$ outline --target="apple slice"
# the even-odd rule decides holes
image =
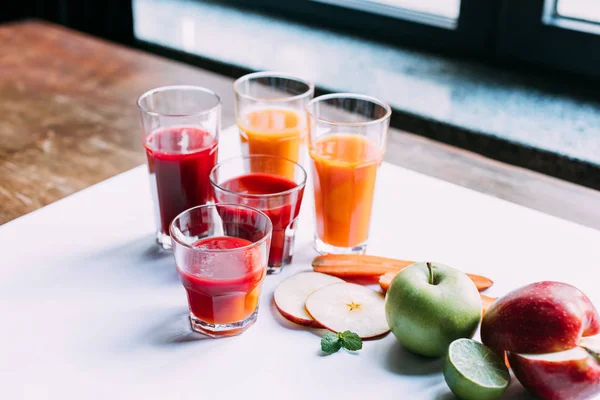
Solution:
[[[508,358],[513,372],[522,385],[538,396],[545,399],[590,399],[600,391],[600,362],[591,354],[582,347],[575,347],[564,351],[541,354],[521,354],[508,352]],[[581,346],[585,346],[583,340]]]
[[[319,289],[328,285],[336,283],[345,282],[341,279],[333,276],[315,272],[305,272],[296,274],[287,278],[279,283],[274,293],[274,301],[277,308],[281,315],[290,321],[304,326],[315,327],[323,327],[311,317],[306,310],[305,305],[307,297]]]
[[[356,333],[363,339],[372,339],[386,334],[390,331],[385,315],[385,299],[382,294],[360,285],[345,282],[331,284],[316,291],[306,299],[306,310],[322,326],[334,332],[343,332],[348,330]]]

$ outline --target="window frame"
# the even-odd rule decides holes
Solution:
[[[509,60],[515,59],[530,64],[535,64],[600,79],[600,23],[588,22],[558,15],[557,10],[557,0],[504,0],[500,14],[497,38],[497,56]]]

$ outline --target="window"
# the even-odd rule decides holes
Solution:
[[[419,1],[409,0],[311,0],[318,2],[349,8],[382,15],[392,17],[402,18],[408,20],[421,21],[425,23],[436,24],[436,16],[439,25],[455,27],[457,22],[460,10],[460,0],[423,0]]]
[[[498,55],[510,61],[517,59],[528,63],[547,66],[598,78],[600,73],[600,4],[595,0],[501,0],[503,4],[499,19],[496,50]]]
[[[358,35],[371,37],[403,45],[408,45],[449,54],[490,59],[500,59],[512,64],[516,61],[560,69],[600,78],[600,2],[596,0],[285,0],[245,0],[244,5],[271,11],[318,26],[342,29]]]
[[[600,5],[597,0],[559,0],[556,5],[556,12],[558,16],[579,20],[600,23]]]
[[[463,54],[484,52],[496,23],[494,19],[498,9],[497,0],[284,0],[244,0],[244,2],[235,2],[236,6],[253,8],[263,11],[269,11],[310,24],[344,30],[354,34],[394,43],[409,45],[441,52],[455,52]],[[225,4],[233,4],[225,0],[220,1]]]

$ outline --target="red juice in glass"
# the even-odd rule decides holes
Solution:
[[[151,187],[151,193],[154,203],[157,242],[163,248],[170,249],[172,245],[169,233],[169,224],[180,213],[187,209],[212,201],[212,191],[208,178],[211,168],[215,165],[217,157],[217,146],[220,128],[221,112],[220,99],[215,93],[205,88],[187,85],[174,85],[161,87],[149,90],[139,97],[137,103],[140,113],[143,144],[146,151]]]
[[[302,187],[298,192],[294,202],[284,203],[277,203],[270,207],[261,207],[261,210],[270,218],[273,225],[273,229],[269,259],[269,265],[277,265],[283,263],[286,231],[291,222],[295,220],[299,212],[304,188]],[[295,182],[283,176],[261,173],[250,173],[239,177],[228,180],[220,185],[220,186],[229,191],[241,194],[258,195],[267,195],[276,194],[293,190],[297,185]]]
[[[242,205],[218,204],[198,206],[187,210],[177,216],[172,222],[170,230],[176,266],[187,295],[192,330],[214,337],[235,335],[241,333],[255,322],[258,314],[258,305],[261,287],[266,272],[272,229],[272,224],[268,216],[259,210]]]
[[[212,200],[212,191],[208,177],[217,160],[217,139],[207,132],[198,128],[185,126],[160,129],[147,136],[145,144],[152,189],[155,200],[156,217],[162,233],[168,235],[170,222],[179,214],[185,210],[196,206],[205,204]]]
[[[292,161],[279,157],[264,155],[249,155],[251,156],[233,158],[217,164],[210,174],[210,179],[213,186],[217,203],[229,203],[246,205],[261,210],[269,217],[273,225],[273,230],[269,258],[269,266],[267,272],[271,274],[280,272],[282,266],[290,263],[293,255],[293,247],[297,217],[299,213],[303,196],[306,179],[306,173],[300,165]],[[287,171],[284,176],[280,171]]]
[[[260,293],[260,284],[265,274],[265,267],[260,265],[260,254],[257,254],[258,249],[252,249],[247,252],[233,253],[228,262],[214,269],[210,277],[202,277],[179,270],[182,283],[186,290],[190,311],[198,318],[210,324],[225,324],[246,319],[253,313],[257,306]],[[193,244],[194,248],[205,250],[219,250],[234,249],[252,245],[251,241],[235,237],[210,237],[199,241]],[[191,271],[201,270],[202,265],[193,265],[189,267]]]

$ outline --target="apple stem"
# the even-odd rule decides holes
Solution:
[[[432,285],[434,285],[434,277],[433,268],[430,262],[427,262],[427,267],[429,271],[429,283]]]

